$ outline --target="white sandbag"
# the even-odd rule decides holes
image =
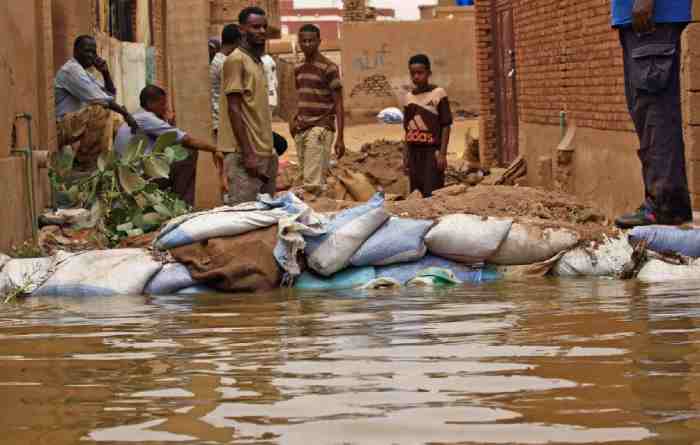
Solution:
[[[400,124],[403,122],[404,118],[403,112],[398,108],[394,107],[390,107],[382,110],[377,116],[378,121],[389,124]]]
[[[7,255],[0,253],[0,272],[1,272],[6,263],[12,260],[12,258]]]
[[[50,277],[32,294],[38,296],[99,296],[122,295],[142,295],[146,284],[162,269],[162,264],[158,261],[154,260],[149,252],[143,249],[113,249],[115,250],[91,251],[74,254],[59,252],[55,257],[54,271]]]
[[[672,264],[656,259],[652,259],[645,264],[636,277],[641,281],[646,282],[656,282],[679,281],[696,280],[700,279],[700,261],[695,261],[688,265],[680,265]]]
[[[309,267],[321,275],[328,277],[348,266],[353,255],[368,238],[388,220],[389,215],[384,208],[384,199],[381,194],[377,194],[366,204],[340,212],[332,219],[328,225],[326,234],[315,238],[308,238],[305,251]]]
[[[481,263],[494,254],[501,245],[511,229],[512,221],[503,219],[487,218],[474,215],[456,214],[444,217],[426,236],[426,243],[429,251],[435,255],[465,264],[474,264]]]
[[[187,267],[179,263],[171,263],[165,265],[158,274],[153,277],[144,289],[144,293],[150,295],[168,295],[176,293],[182,290],[200,284],[193,279]]]
[[[590,244],[586,246],[577,248],[565,253],[557,262],[552,269],[552,274],[556,276],[565,277],[594,276],[604,276],[611,277],[619,275],[622,271],[624,267],[631,259],[633,249],[625,238],[616,238],[608,239],[607,237],[603,243]]]
[[[379,266],[416,261],[424,257],[427,251],[424,238],[434,223],[429,220],[416,220],[392,217],[364,243],[351,259],[350,263],[355,267],[368,266]]]
[[[47,279],[50,275],[54,262],[53,258],[12,259],[3,255],[4,260],[0,258],[0,262],[4,261],[4,265],[0,269],[0,295],[4,295],[21,289],[23,293],[30,294]]]
[[[508,235],[496,253],[488,258],[488,263],[499,265],[526,265],[545,261],[564,251],[573,248],[579,241],[579,235],[569,229],[562,229],[544,228],[536,224],[514,223]]]

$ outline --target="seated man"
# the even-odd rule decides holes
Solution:
[[[115,102],[116,89],[105,61],[97,56],[97,47],[95,38],[84,35],[76,39],[74,45],[74,56],[63,65],[56,75],[54,83],[57,124],[57,135],[59,147],[71,146],[75,154],[75,170],[85,172],[94,171],[100,153],[109,149],[112,134],[111,115],[110,110],[120,114],[131,127],[138,128],[137,124],[124,107]],[[104,85],[88,71],[92,67],[96,68],[104,77]]]
[[[154,85],[147,85],[140,94],[140,102],[142,110],[134,114],[134,118],[141,130],[149,139],[150,145],[146,150],[146,154],[151,150],[157,138],[164,133],[177,132],[177,143],[191,150],[191,154],[188,159],[174,163],[171,167],[170,178],[161,185],[165,188],[171,188],[173,192],[190,205],[194,205],[197,157],[197,150],[216,153],[216,147],[206,142],[193,138],[180,129],[174,126],[174,118],[168,107],[167,93],[161,88]],[[133,131],[128,124],[123,124],[119,129],[116,137],[114,149],[120,156],[124,154],[133,135]]]

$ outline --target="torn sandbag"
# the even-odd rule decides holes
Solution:
[[[350,259],[368,238],[388,220],[389,215],[384,208],[384,199],[382,194],[377,194],[366,204],[343,211],[335,215],[328,224],[326,234],[315,238],[307,238],[305,251],[309,267],[321,275],[330,276],[350,265]]]
[[[501,275],[490,269],[473,268],[469,266],[446,259],[429,255],[418,261],[388,266],[378,267],[376,271],[377,278],[391,278],[403,284],[415,277],[421,271],[433,267],[450,270],[461,282],[477,283],[499,280]]]
[[[424,238],[427,233],[434,224],[431,220],[417,220],[392,217],[363,244],[350,260],[351,265],[359,267],[371,265],[380,266],[416,261],[424,257],[427,251]]]
[[[640,281],[647,282],[689,281],[690,280],[697,280],[700,275],[700,261],[695,261],[686,265],[673,264],[657,259],[651,259],[642,267],[637,276]]]
[[[18,292],[22,294],[30,294],[48,279],[56,260],[52,257],[24,259],[15,259],[2,255],[0,267],[0,295],[6,295],[14,292]]]
[[[338,290],[351,289],[362,286],[376,278],[375,267],[350,267],[339,272],[329,277],[320,276],[308,271],[303,273],[296,282],[294,288],[299,290],[308,291],[317,291]]]
[[[197,285],[198,281],[194,280],[186,266],[179,263],[171,263],[163,266],[160,272],[153,277],[144,290],[144,293],[150,295],[169,295],[177,292],[183,289]]]
[[[681,254],[688,257],[695,258],[700,257],[700,229],[692,229],[680,227],[660,226],[644,226],[642,227],[636,227],[630,232],[629,237],[631,243],[635,243],[642,240],[646,240],[648,249],[662,254],[671,253]]]
[[[226,206],[207,211],[184,215],[170,221],[160,232],[155,242],[155,248],[162,250],[166,250],[213,238],[236,236],[254,230],[269,227],[275,224],[281,219],[290,215],[298,213],[302,210],[300,206],[301,201],[289,192],[276,199],[273,199],[266,195],[259,196],[258,201],[242,204],[234,207]]]
[[[141,249],[116,249],[112,250],[90,251],[73,254],[59,252],[55,257],[55,264],[53,274],[31,295],[42,296],[100,296],[123,295],[142,295],[146,285],[162,268],[161,262],[155,260],[148,251]]]
[[[356,172],[345,169],[339,172],[336,177],[343,185],[354,200],[360,202],[364,202],[369,200],[378,192],[372,184],[367,175],[361,172]]]
[[[506,238],[513,224],[511,220],[488,218],[475,215],[456,214],[443,217],[438,224],[430,230],[425,239],[429,251],[435,255],[465,264],[477,264],[482,263],[496,252]]]
[[[450,269],[432,267],[424,270],[419,271],[417,275],[406,283],[406,287],[441,287],[457,285],[462,283]]]
[[[247,292],[272,290],[279,286],[281,279],[281,272],[274,257],[273,253],[277,240],[277,226],[253,231],[234,237],[214,238],[202,242],[179,247],[169,251],[175,259],[187,267],[193,279],[217,290],[229,292]]]
[[[586,246],[580,247],[567,252],[557,261],[552,270],[552,275],[564,277],[573,277],[586,276],[611,277],[618,276],[623,270],[626,264],[631,261],[633,249],[625,238],[607,238],[601,243],[590,243]]]
[[[487,258],[487,263],[499,265],[524,265],[542,262],[550,259],[558,254],[575,246],[579,240],[579,235],[569,229],[551,228],[545,228],[539,225],[518,222],[513,224],[506,238],[495,254]]]
[[[394,279],[385,277],[383,278],[376,278],[365,284],[358,289],[373,291],[378,290],[385,290],[400,289],[403,284]]]

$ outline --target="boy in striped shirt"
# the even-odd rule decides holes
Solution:
[[[321,41],[319,28],[308,23],[299,30],[299,43],[306,59],[294,69],[299,102],[297,114],[290,126],[296,143],[304,189],[312,193],[320,193],[325,185],[330,162],[331,146],[335,138],[335,153],[339,160],[345,155],[344,132],[344,112],[341,81],[338,66],[321,54],[319,50]]]

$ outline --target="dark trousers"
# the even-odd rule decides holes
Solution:
[[[628,108],[640,141],[639,155],[645,188],[645,207],[653,212],[664,221],[688,221],[693,219],[687,180],[681,104],[680,73],[681,49],[680,40],[685,24],[659,24],[654,32],[639,35],[628,27],[619,30],[624,56],[625,89]]]
[[[443,188],[445,183],[445,177],[444,172],[438,169],[436,156],[440,148],[438,147],[428,147],[414,146],[408,145],[408,164],[410,187],[411,192],[419,190],[425,198],[432,196],[433,191]]]
[[[171,166],[170,174],[168,179],[163,179],[156,181],[161,189],[171,191],[190,206],[194,206],[196,186],[196,168],[198,160],[198,151],[194,150],[190,150],[190,156],[185,160],[174,162]]]

